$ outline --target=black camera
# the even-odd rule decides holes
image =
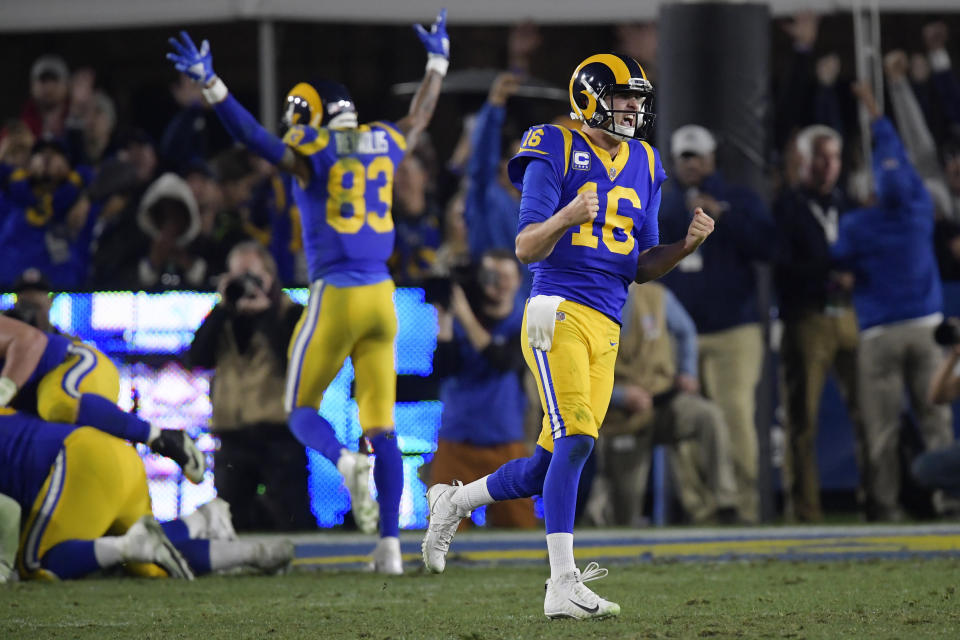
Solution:
[[[960,344],[960,318],[952,317],[948,317],[935,328],[934,335],[934,339],[937,344],[946,347],[951,347]]]
[[[257,276],[249,273],[245,273],[228,281],[224,291],[224,298],[227,304],[233,306],[241,299],[245,297],[255,297],[258,293],[263,291],[263,281]]]
[[[477,298],[477,294],[481,293],[478,278],[478,270],[473,264],[454,267],[448,277],[432,277],[425,279],[422,283],[425,294],[425,302],[429,304],[436,304],[448,310],[450,304],[453,284],[461,285],[468,300],[472,301]]]

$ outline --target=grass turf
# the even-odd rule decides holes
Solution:
[[[58,583],[21,583],[0,587],[0,638],[174,638],[357,638],[374,640],[452,638],[457,640],[603,638],[955,638],[960,637],[960,558],[799,563],[776,561],[746,563],[611,565],[610,577],[590,584],[600,594],[621,604],[621,617],[599,621],[547,620],[542,614],[544,567],[451,567],[440,577],[417,572],[391,579],[371,574],[340,572],[301,572],[278,577],[206,577],[191,583],[169,580],[97,579]]]

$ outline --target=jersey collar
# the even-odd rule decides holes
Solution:
[[[626,141],[621,141],[620,146],[615,158],[611,158],[610,154],[605,150],[596,146],[581,130],[575,130],[587,144],[603,165],[606,171],[607,177],[613,182],[620,176],[629,158],[630,147]]]

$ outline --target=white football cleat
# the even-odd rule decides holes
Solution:
[[[337,463],[337,468],[343,477],[351,498],[351,507],[355,521],[359,530],[368,534],[376,532],[379,524],[379,505],[370,493],[369,479],[371,464],[368,454],[360,452],[354,452],[344,449]]]
[[[389,536],[380,538],[373,552],[373,558],[369,565],[370,569],[378,573],[390,575],[403,575],[403,563],[399,539],[396,537]]]
[[[545,585],[544,613],[549,618],[570,618],[579,619],[612,617],[620,614],[620,608],[618,604],[604,600],[584,585],[584,582],[602,578],[608,574],[607,569],[601,567],[595,562],[590,562],[582,573],[577,569],[562,576],[556,580],[548,579]]]
[[[450,545],[462,518],[470,516],[471,512],[462,510],[451,499],[462,486],[462,482],[455,480],[453,484],[437,484],[431,487],[426,494],[429,512],[429,524],[421,547],[424,564],[427,569],[434,573],[443,573],[445,566],[445,561]]]
[[[190,580],[194,580],[194,575],[189,565],[170,540],[166,536],[162,528],[152,515],[145,515],[132,525],[122,537],[122,557],[125,562],[153,563],[159,565],[173,578],[180,578]]]
[[[218,497],[198,507],[196,511],[203,516],[205,524],[204,535],[198,537],[214,540],[237,540],[237,535],[232,522],[232,517],[229,503]]]
[[[274,574],[285,573],[289,568],[295,556],[295,546],[290,540],[279,540],[277,541],[266,541],[258,542],[252,565],[266,574]]]

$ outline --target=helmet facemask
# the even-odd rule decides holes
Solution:
[[[656,116],[653,110],[653,87],[648,81],[637,78],[631,78],[629,84],[608,85],[604,87],[596,97],[597,107],[594,114],[587,123],[591,127],[602,129],[611,136],[625,141],[633,139],[645,140],[650,133]],[[613,109],[613,98],[615,94],[631,93],[637,96],[638,102],[637,110]],[[620,113],[631,117],[632,123],[618,124],[617,117]]]

